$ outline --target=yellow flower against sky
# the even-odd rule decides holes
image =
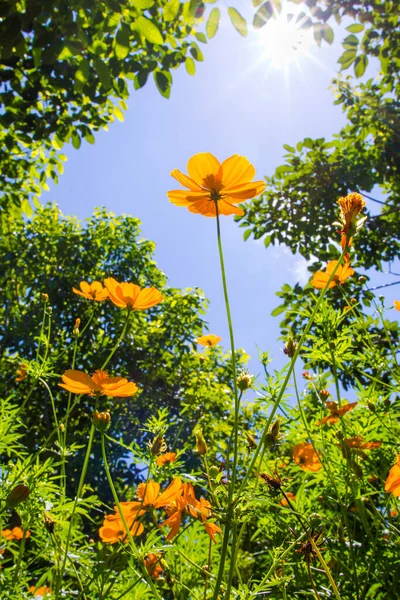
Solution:
[[[109,295],[108,290],[104,288],[100,282],[96,281],[90,283],[83,281],[79,284],[81,292],[74,287],[72,289],[74,293],[82,296],[88,299],[99,301],[103,301],[107,299]]]
[[[400,311],[400,301],[398,300],[394,300],[394,306],[396,310]]]
[[[117,306],[121,308],[126,308],[134,310],[145,310],[154,306],[163,301],[163,296],[157,289],[152,287],[148,288],[141,288],[136,284],[124,282],[120,283],[111,277],[104,280],[104,284],[108,291],[110,300]]]
[[[91,377],[86,373],[76,370],[66,370],[62,377],[63,383],[57,384],[61,387],[72,393],[84,395],[103,395],[113,397],[131,397],[137,392],[138,388],[134,382],[129,382],[126,378],[118,377],[109,377],[105,371],[99,370],[95,371]]]
[[[217,336],[214,334],[209,334],[207,335],[201,336],[195,340],[196,343],[206,347],[211,347],[219,343],[222,339],[221,337]]]
[[[234,155],[220,163],[217,158],[210,153],[198,153],[190,158],[187,165],[188,175],[184,175],[176,168],[170,173],[180,184],[189,190],[173,190],[166,193],[171,203],[181,206],[186,206],[190,212],[198,213],[211,218],[216,216],[216,205],[218,205],[218,214],[227,215],[243,215],[245,211],[234,205],[257,196],[264,191],[266,184],[262,181],[252,181],[255,176],[255,170],[247,158],[239,155]]]
[[[319,271],[315,273],[310,283],[315,287],[319,289],[323,289],[326,285],[328,281],[338,262],[335,260],[331,261],[327,264],[326,271]],[[333,278],[329,284],[328,289],[330,289],[340,284],[343,284],[350,276],[354,274],[354,270],[350,266],[348,262],[343,263],[345,264],[339,266]]]

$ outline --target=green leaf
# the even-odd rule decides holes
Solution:
[[[341,69],[345,69],[349,66],[355,61],[356,57],[356,51],[355,49],[351,49],[345,51],[338,60],[338,62],[342,65]]]
[[[172,80],[172,76],[169,71],[165,71],[155,70],[153,74],[154,79],[157,87],[162,96],[169,99],[171,88]]]
[[[307,137],[303,141],[304,148],[305,147],[308,149],[312,149],[314,145],[312,139]]]
[[[129,53],[130,39],[130,29],[124,23],[117,32],[115,39],[114,49],[116,57],[120,60],[124,60]]]
[[[247,24],[245,20],[241,15],[235,8],[229,7],[228,10],[228,14],[232,23],[235,28],[243,37],[247,37]]]
[[[110,73],[108,67],[105,62],[103,62],[97,55],[93,59],[94,68],[98,76],[100,81],[105,89],[110,89],[111,85],[111,80]]]
[[[251,235],[252,231],[251,229],[248,229],[244,232],[243,237],[244,241],[246,241],[249,237]]]
[[[204,33],[200,32],[197,32],[195,35],[196,39],[200,42],[203,43],[207,43],[207,39]]]
[[[352,49],[358,46],[359,40],[354,34],[352,34],[348,36],[343,40],[342,44],[345,49]]]
[[[119,121],[123,122],[124,120],[124,115],[120,108],[117,106],[115,106],[113,110],[113,114],[116,116]]]
[[[196,71],[196,68],[194,60],[190,57],[187,57],[185,61],[185,66],[186,70],[189,75],[194,76]]]
[[[263,27],[273,15],[273,8],[271,2],[267,1],[261,6],[255,14],[253,20],[253,25],[255,29],[259,29]]]
[[[300,141],[299,141],[296,146],[297,151],[300,152],[303,148],[303,143]]]
[[[362,24],[353,24],[347,27],[346,26],[346,30],[352,33],[359,33],[363,31],[364,29],[364,25]]]
[[[271,312],[271,316],[275,317],[276,316],[277,316],[283,312],[284,312],[286,307],[285,304],[284,304],[277,307]]]
[[[362,54],[356,58],[354,65],[354,71],[357,78],[360,78],[365,72],[366,68],[368,65],[368,59],[366,55]]]
[[[134,0],[134,7],[143,10],[150,8],[154,5],[154,0]]]
[[[209,16],[206,26],[206,32],[209,39],[213,38],[217,32],[219,26],[220,18],[220,10],[217,8],[213,8]]]
[[[154,44],[163,45],[163,38],[160,31],[156,25],[150,20],[143,16],[141,16],[136,19],[135,23],[135,27],[144,38],[150,43]]]
[[[285,144],[284,143],[283,148],[286,150],[291,153],[294,153],[295,152],[295,148],[289,145]]]
[[[334,33],[332,28],[326,23],[324,23],[322,27],[322,36],[325,41],[329,44],[331,45],[333,43],[334,39]]]
[[[193,41],[190,48],[190,52],[194,59],[200,62],[202,62],[204,59],[203,55],[197,44],[194,42]]]
[[[74,88],[74,92],[82,92],[84,85],[87,81],[89,77],[90,71],[90,66],[89,61],[84,57],[80,62],[78,68],[75,73]]]
[[[73,131],[72,134],[72,144],[75,149],[79,149],[81,145],[81,139],[79,135],[76,131]]]
[[[180,0],[169,0],[164,7],[163,12],[164,21],[173,21],[176,17],[178,14],[180,7]]]

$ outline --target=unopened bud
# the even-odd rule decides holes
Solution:
[[[158,435],[148,444],[150,451],[150,453],[154,456],[156,456],[163,452],[167,449],[167,445],[162,435]]]
[[[109,429],[111,420],[111,416],[109,412],[102,412],[94,411],[93,416],[93,423],[95,427],[98,431],[103,432],[107,431]]]
[[[79,335],[79,329],[81,321],[81,319],[80,318],[76,318],[73,330],[73,335],[74,337],[78,337]]]
[[[219,475],[221,471],[220,470],[217,466],[213,465],[212,465],[209,470],[209,474],[212,479],[215,479]]]
[[[41,295],[41,299],[43,303],[47,303],[49,300],[49,295],[46,293],[42,293]]]
[[[302,374],[303,378],[308,379],[306,380],[311,380],[312,378],[308,371],[304,371]]]
[[[52,534],[54,532],[55,526],[55,522],[49,514],[48,514],[45,510],[43,514],[44,520],[44,524],[47,531]]]
[[[195,433],[197,450],[200,455],[206,455],[208,450],[207,444],[203,436],[202,430],[198,429]]]
[[[289,337],[289,338],[283,351],[284,351],[285,354],[291,358],[294,356],[297,348],[297,344],[294,341],[292,337]]]
[[[326,389],[322,389],[321,391],[320,389],[319,395],[322,400],[326,400],[330,395],[330,392]]]
[[[358,282],[362,284],[366,282],[367,281],[367,277],[363,276],[361,276],[358,278]]]
[[[11,490],[8,495],[6,499],[6,508],[13,508],[21,503],[26,500],[30,493],[29,487],[23,484],[19,484]]]
[[[343,440],[344,439],[344,435],[342,431],[340,429],[336,434],[336,438],[339,440]]]
[[[265,444],[267,447],[276,446],[281,438],[282,437],[280,433],[281,418],[277,416],[277,418],[274,422],[269,428],[265,439]]]
[[[247,432],[244,434],[246,435],[247,447],[249,451],[253,450],[257,448],[257,443],[255,439],[251,433]]]
[[[372,412],[375,412],[376,410],[376,406],[373,402],[369,401],[367,404],[368,409]]]
[[[253,378],[247,371],[243,371],[243,372],[239,374],[237,381],[237,387],[238,387],[240,391],[245,392],[246,390],[251,388],[253,383]]]
[[[316,529],[320,527],[322,522],[322,518],[320,514],[316,513],[311,513],[309,517],[309,525],[311,529]]]

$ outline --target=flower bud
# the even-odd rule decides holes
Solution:
[[[41,295],[41,299],[43,303],[47,303],[49,300],[49,295],[46,293],[42,293]]]
[[[310,375],[308,371],[304,371],[302,374],[303,378],[308,379],[306,380],[311,380],[312,378],[312,376]]]
[[[246,432],[245,435],[246,435],[247,447],[249,451],[253,450],[257,448],[257,443],[255,439],[251,433],[250,432]]]
[[[343,440],[344,439],[344,435],[342,431],[340,429],[336,434],[336,438],[339,440]]]
[[[325,400],[330,396],[330,392],[326,389],[322,389],[321,391],[320,389],[319,395],[321,399],[321,400]]]
[[[273,424],[269,427],[265,440],[265,444],[267,447],[276,446],[281,438],[282,437],[280,433],[281,418],[277,417]]]
[[[212,465],[209,470],[209,474],[212,479],[214,479],[219,475],[221,471],[220,470],[217,466],[213,465]]]
[[[309,517],[309,527],[312,529],[316,529],[320,527],[322,523],[322,518],[320,514],[316,513],[311,513]]]
[[[246,390],[251,388],[253,383],[253,377],[246,371],[242,371],[239,375],[237,379],[237,387],[238,387],[240,391],[245,392]]]
[[[370,401],[367,404],[368,409],[372,412],[375,412],[376,411],[376,407],[375,403],[374,403]]]
[[[148,447],[149,445],[150,453],[154,456],[156,456],[163,452],[167,449],[167,446],[164,439],[162,435],[157,435],[153,440],[152,442],[149,442]]]
[[[208,450],[207,444],[203,436],[202,430],[198,429],[195,433],[196,439],[196,445],[198,453],[202,456],[202,455],[206,455]]]
[[[44,520],[44,525],[47,531],[52,534],[54,532],[55,526],[55,522],[49,514],[45,510],[43,514]]]
[[[11,490],[8,495],[6,499],[6,508],[13,508],[21,503],[26,500],[30,493],[30,488],[23,484],[19,484]]]
[[[358,282],[362,284],[366,282],[367,281],[367,277],[363,276],[361,276],[358,278]]]
[[[93,423],[96,429],[102,433],[108,430],[110,426],[111,418],[111,416],[109,412],[102,412],[94,411],[93,416]]]
[[[294,356],[297,348],[297,344],[296,344],[291,336],[290,336],[285,346],[284,350],[283,350],[285,354],[291,358]]]
[[[80,318],[76,318],[75,323],[73,330],[73,336],[75,337],[79,337],[79,329],[81,321],[81,319]]]

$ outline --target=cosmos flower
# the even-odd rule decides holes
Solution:
[[[99,530],[99,535],[102,542],[113,544],[121,540],[128,544],[129,538],[125,526],[119,514],[117,512],[116,514],[108,515],[104,518],[103,525]],[[142,534],[144,530],[143,525],[139,522],[135,523],[135,518],[133,519],[126,519],[132,537],[138,536]]]
[[[146,568],[149,575],[152,579],[158,579],[163,571],[163,569],[160,564],[161,555],[153,553],[149,553],[144,559],[144,563]]]
[[[131,397],[137,392],[138,388],[134,382],[130,382],[126,379],[121,377],[109,377],[105,371],[99,370],[95,371],[91,378],[87,373],[76,370],[67,370],[62,376],[63,383],[57,384],[61,387],[73,393],[84,395],[103,395],[113,397]]]
[[[163,301],[163,296],[157,289],[152,287],[148,288],[141,288],[136,284],[124,282],[120,283],[113,278],[108,278],[103,281],[108,291],[110,300],[117,306],[121,308],[127,308],[131,310],[146,310]]]
[[[298,444],[293,447],[292,451],[294,460],[296,464],[300,466],[303,470],[315,472],[319,471],[323,467],[311,443],[304,442]]]
[[[343,440],[344,444],[349,448],[366,449],[372,450],[378,448],[382,445],[382,442],[380,441],[363,442],[363,438],[360,436],[356,436],[352,438],[347,438]]]
[[[99,301],[103,301],[107,299],[109,295],[108,290],[104,288],[100,282],[96,281],[90,283],[83,281],[79,284],[81,291],[80,291],[73,287],[72,289],[74,293],[84,297],[91,300]]]
[[[385,483],[385,490],[387,493],[391,493],[396,497],[400,497],[400,455],[398,455],[396,463],[392,467],[389,472],[388,476]]]
[[[400,301],[398,300],[394,300],[394,306],[396,309],[396,310],[400,311]]]
[[[157,457],[156,462],[157,466],[163,466],[167,464],[170,464],[176,461],[178,455],[174,452],[167,452]]]
[[[23,538],[24,534],[23,530],[19,527],[15,527],[12,529],[6,529],[2,531],[1,532],[1,536],[5,538],[7,542],[8,541],[15,540],[19,540]],[[31,535],[30,531],[26,531],[25,534],[25,538],[27,538]]]
[[[29,590],[34,596],[35,600],[37,599],[38,600],[44,598],[48,598],[52,594],[52,590],[50,588],[43,586],[38,587],[40,588],[35,589],[35,586],[30,586]]]
[[[187,165],[188,176],[175,169],[170,173],[180,184],[189,190],[173,190],[166,193],[170,202],[179,206],[187,206],[190,212],[201,214],[208,217],[216,217],[216,208],[218,204],[218,215],[243,215],[244,211],[234,205],[248,199],[254,198],[264,191],[266,184],[262,181],[252,181],[255,175],[255,169],[244,156],[234,155],[220,163],[217,158],[210,153],[198,153],[190,158]]]
[[[340,208],[340,219],[342,227],[340,232],[342,235],[341,245],[344,250],[346,243],[349,247],[352,241],[352,237],[364,224],[367,217],[364,217],[358,220],[357,219],[358,214],[363,210],[366,205],[366,203],[361,194],[357,193],[350,193],[344,197],[340,197],[338,201]]]
[[[326,285],[328,281],[338,262],[339,261],[333,260],[335,261],[330,261],[327,265],[326,271],[319,271],[315,273],[311,281],[311,284],[318,289],[323,289]],[[354,270],[350,266],[348,262],[343,263],[345,264],[339,266],[333,278],[329,284],[328,289],[330,289],[340,284],[343,284],[350,276],[354,274]]]
[[[140,483],[137,489],[137,495],[140,501],[121,502],[120,504],[125,517],[129,518],[133,515],[136,517],[141,510],[145,511],[148,508],[159,508],[164,507],[172,503],[181,494],[183,485],[179,478],[175,478],[164,491],[160,493],[160,484],[151,480],[146,483]]]
[[[352,410],[357,406],[357,402],[352,403],[344,404],[339,408],[336,402],[331,401],[326,403],[326,407],[330,410],[330,414],[325,417],[320,421],[315,424],[319,425],[323,425],[326,423],[332,424],[337,422],[341,416]]]
[[[203,346],[211,347],[217,344],[218,344],[218,342],[222,340],[222,338],[213,334],[208,334],[210,335],[205,335],[195,339],[195,342]]]

